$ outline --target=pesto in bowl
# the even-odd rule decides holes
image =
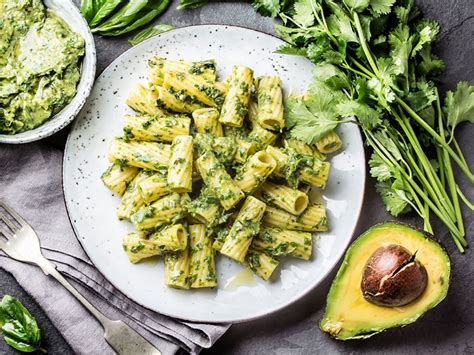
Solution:
[[[72,120],[82,106],[90,90],[95,73],[95,54],[92,36],[88,37],[89,31],[74,5],[70,1],[32,0],[0,0],[0,73],[0,142],[11,143],[22,143],[43,138],[59,130]],[[78,101],[75,97],[78,92],[81,97]],[[87,60],[87,73],[83,72]],[[80,85],[81,81],[86,81],[86,85]]]

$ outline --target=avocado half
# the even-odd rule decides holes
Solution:
[[[443,248],[431,236],[408,225],[395,222],[388,222],[373,226],[354,241],[347,251],[343,262],[333,282],[328,295],[326,309],[320,324],[320,329],[338,339],[343,340],[367,338],[390,328],[407,325],[414,322],[425,313],[436,306],[446,297],[449,285],[451,267],[449,257]],[[416,258],[426,269],[428,276],[427,287],[419,297],[407,305],[396,307],[386,307],[373,304],[364,299],[361,289],[363,270],[368,259],[378,248],[392,244],[397,244],[402,246],[413,254],[416,252]]]

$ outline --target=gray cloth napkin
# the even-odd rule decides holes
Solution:
[[[34,143],[19,146],[7,145],[0,145],[0,197],[16,210],[30,223],[40,238],[44,255],[55,264],[58,270],[93,304],[109,318],[123,320],[145,337],[165,354],[171,354],[183,349],[192,353],[198,353],[201,349],[210,347],[231,326],[226,324],[220,325],[199,324],[181,321],[150,311],[133,302],[115,288],[95,269],[80,245],[71,227],[65,208],[62,186],[62,152],[43,143]],[[99,323],[55,280],[43,274],[39,268],[10,259],[0,252],[0,266],[13,275],[20,284],[41,306],[73,349],[79,354],[109,354],[114,353],[103,338],[103,331]]]

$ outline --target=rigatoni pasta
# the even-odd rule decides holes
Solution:
[[[171,146],[171,155],[168,170],[167,182],[169,187],[172,191],[183,193],[184,192],[191,192],[192,188],[192,176],[193,154],[193,137],[188,135],[186,136],[179,136],[175,137]]]
[[[253,72],[250,68],[243,66],[236,66],[233,67],[231,76],[229,80],[229,86],[227,95],[223,104],[219,121],[223,124],[234,127],[241,127],[244,119],[247,115],[253,80]]]
[[[308,260],[312,258],[313,232],[324,232],[329,228],[325,205],[310,200],[311,187],[324,188],[328,182],[330,165],[325,156],[340,148],[342,142],[336,132],[329,132],[312,146],[294,138],[285,130],[282,84],[279,77],[270,75],[254,80],[252,68],[235,65],[225,81],[217,77],[216,65],[213,60],[195,62],[154,57],[149,60],[150,72],[147,86],[139,85],[134,88],[127,99],[127,104],[137,112],[133,115],[126,115],[122,137],[113,138],[108,157],[111,164],[101,178],[107,187],[122,198],[117,211],[118,218],[129,220],[137,230],[123,237],[123,249],[132,264],[155,255],[164,260],[164,281],[167,286],[182,289],[214,288],[218,285],[216,265],[216,257],[227,257],[249,268],[264,281],[277,274],[280,257],[290,257]]]
[[[257,82],[256,88],[258,100],[258,112],[257,121],[263,128],[275,131],[279,131],[283,129],[285,125],[283,113],[283,96],[281,86],[281,79],[276,76],[265,76],[258,79]]]
[[[217,280],[214,257],[214,251],[212,247],[213,240],[207,233],[205,225],[201,224],[189,225],[190,249],[190,254],[191,258],[190,263],[189,282],[191,288],[202,288],[215,287],[217,284]]]
[[[101,175],[101,179],[105,185],[112,191],[119,195],[123,195],[128,185],[135,177],[139,173],[139,169],[135,167],[123,165],[124,164],[113,163],[115,164],[110,165],[108,169]]]

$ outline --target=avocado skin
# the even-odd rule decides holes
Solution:
[[[327,297],[326,309],[319,325],[321,330],[329,334],[334,338],[340,340],[365,339],[391,328],[405,326],[414,322],[431,309],[438,305],[446,297],[450,282],[450,273],[451,269],[450,260],[445,248],[433,235],[408,224],[396,221],[389,221],[374,225],[358,237],[347,250],[342,264],[332,284]],[[383,245],[393,243],[379,235],[380,238],[371,238],[372,234],[388,229],[393,232],[404,231],[400,235],[408,233],[405,240],[416,239],[419,243],[426,244],[425,250],[432,248],[433,258],[438,260],[444,265],[442,275],[435,274],[439,279],[439,294],[434,294],[423,293],[418,300],[414,301],[417,305],[429,297],[430,302],[416,311],[411,310],[403,320],[396,320],[392,323],[387,322],[377,325],[377,321],[373,320],[367,324],[361,325],[359,329],[353,326],[349,330],[345,328],[345,315],[355,310],[349,308],[342,318],[334,318],[334,313],[342,313],[333,311],[339,307],[337,296],[339,292],[346,292],[349,290],[340,290],[342,286],[340,281],[349,273],[354,272],[351,267],[358,262],[364,265],[368,260],[353,260],[353,255],[361,248],[366,248],[369,243],[376,249]],[[352,296],[347,296],[357,299],[365,308],[369,308],[359,298],[368,303],[363,297],[359,282],[356,286],[351,283],[348,289],[352,292]],[[373,319],[388,318],[382,312],[386,307],[370,305]],[[411,304],[395,308],[397,310],[415,307]],[[398,244],[405,247],[403,239]],[[428,269],[432,262],[428,262]]]

